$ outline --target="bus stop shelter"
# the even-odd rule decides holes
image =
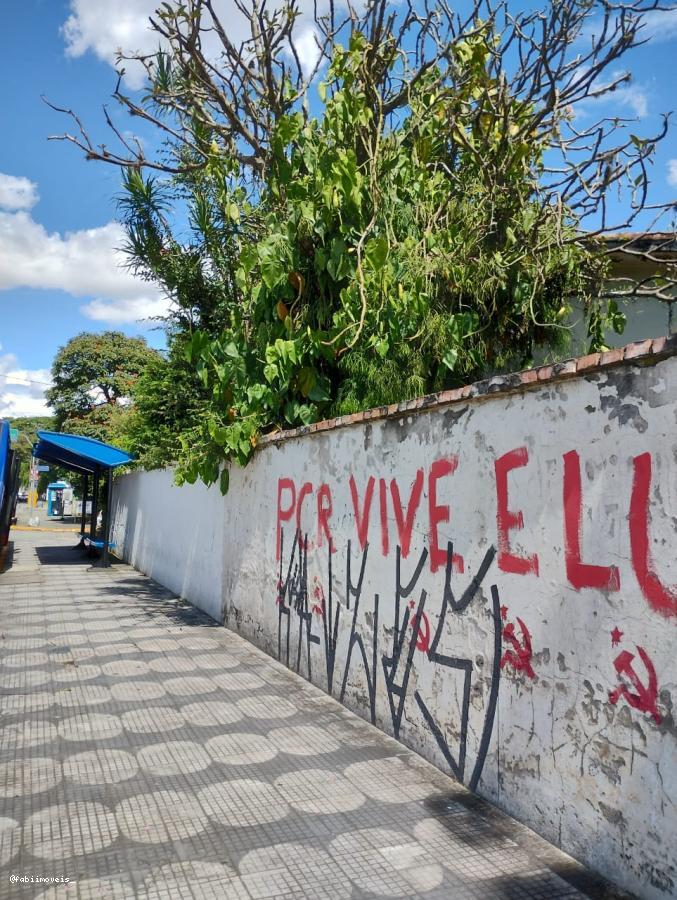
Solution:
[[[134,458],[121,449],[89,437],[71,434],[42,431],[37,431],[38,440],[33,449],[33,456],[47,463],[63,467],[81,476],[83,485],[83,494],[81,520],[81,547],[87,543],[102,550],[101,565],[106,566],[110,564],[109,554],[110,540],[112,486],[112,473],[114,468],[131,462]],[[100,503],[101,478],[104,477],[107,500],[103,525],[103,541],[96,540],[96,524]],[[90,483],[92,503],[89,538],[85,538],[85,519]]]

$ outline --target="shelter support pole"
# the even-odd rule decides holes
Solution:
[[[88,489],[88,475],[83,473],[82,480],[82,506],[81,513],[80,542],[72,549],[80,549],[84,547],[86,513],[86,509]]]
[[[93,475],[92,496],[92,505],[90,523],[90,538],[95,541],[96,537],[96,524],[98,516],[99,488],[99,470],[97,466],[94,471]]]
[[[110,565],[109,552],[110,528],[111,524],[112,484],[112,468],[108,468],[107,473],[107,491],[105,517],[103,525],[103,556],[102,564],[105,568]]]
[[[82,498],[81,523],[80,534],[84,537],[85,530],[86,510],[88,487],[88,477],[86,473],[83,477]]]

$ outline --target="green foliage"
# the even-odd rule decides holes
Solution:
[[[75,475],[72,471],[60,466],[50,466],[48,471],[39,473],[36,490],[39,497],[46,493],[47,488],[49,484],[60,481],[72,484],[74,491],[74,496],[80,499],[82,492],[80,485],[80,477]]]
[[[135,383],[132,390],[133,403],[126,416],[120,436],[123,445],[134,453],[139,464],[147,469],[163,467],[175,461],[181,453],[181,437],[187,438],[191,434],[199,436],[201,422],[208,409],[205,392],[194,370],[185,357],[185,341],[177,336],[172,341],[167,358],[158,355],[151,359]]]
[[[147,365],[160,357],[157,352],[149,348],[143,338],[129,338],[120,332],[110,331],[99,334],[82,333],[73,338],[57,353],[52,366],[53,385],[46,393],[48,403],[54,410],[54,429],[80,434],[108,442],[119,442],[125,420],[129,413],[128,407],[134,384]]]
[[[35,416],[31,417],[17,417],[8,420],[13,428],[18,429],[19,433],[18,440],[11,445],[20,462],[19,484],[26,487],[29,482],[29,476],[32,453],[32,449],[37,439],[37,431],[41,430],[48,431],[55,431],[54,418],[50,416]]]
[[[175,340],[189,369],[178,366],[178,351],[170,362],[153,367],[139,384],[135,435],[147,456],[165,462],[176,449],[175,434],[180,434],[179,480],[216,482],[224,460],[247,464],[262,432],[308,424],[321,418],[400,401],[527,364],[538,347],[563,351],[567,340],[568,297],[577,297],[592,310],[591,335],[594,341],[608,322],[621,328],[618,310],[602,308],[595,299],[606,270],[602,256],[579,239],[577,218],[567,206],[540,203],[539,179],[546,150],[559,123],[555,116],[550,134],[530,127],[537,114],[531,104],[510,93],[503,73],[491,65],[496,36],[490,23],[476,23],[470,38],[456,43],[447,60],[425,70],[410,82],[407,111],[393,121],[371,89],[371,75],[378,65],[395,77],[401,62],[391,41],[372,47],[362,33],[354,32],[347,50],[337,46],[319,96],[323,113],[311,120],[297,110],[280,116],[271,135],[268,167],[257,182],[215,143],[205,166],[190,168],[164,188],[132,169],[126,178],[124,208],[131,256],[139,272],[160,282],[176,299]],[[180,198],[187,208],[191,240],[176,239],[164,216],[165,207]],[[191,386],[185,408],[168,385],[177,371]],[[202,132],[194,143],[210,139]]]

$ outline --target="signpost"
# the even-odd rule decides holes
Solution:
[[[37,460],[32,456],[31,461],[29,477],[29,492],[28,499],[29,507],[35,509],[37,505],[38,496],[37,492],[38,478],[38,468]]]

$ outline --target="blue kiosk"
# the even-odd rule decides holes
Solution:
[[[47,517],[62,517],[64,510],[64,502],[63,491],[71,486],[67,482],[59,481],[51,483],[47,486],[46,498],[47,504]]]

